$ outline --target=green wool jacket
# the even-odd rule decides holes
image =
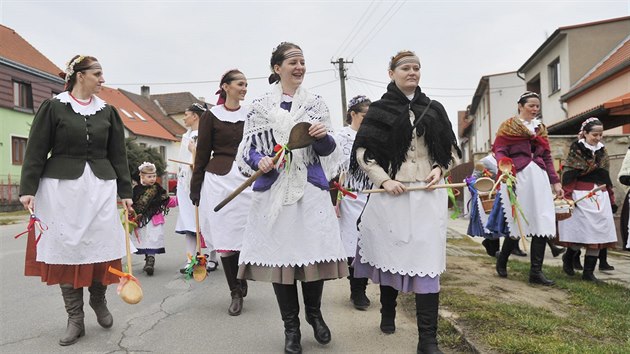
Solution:
[[[47,100],[42,104],[34,118],[30,132],[21,173],[20,195],[36,195],[41,177],[69,180],[78,178],[83,174],[86,161],[97,177],[104,180],[116,179],[118,196],[123,199],[132,197],[131,178],[127,161],[123,123],[114,107],[107,105],[93,115],[85,116],[75,113],[70,105],[53,98]]]

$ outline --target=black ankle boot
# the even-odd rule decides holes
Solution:
[[[566,274],[570,276],[574,276],[575,274],[573,263],[574,256],[576,252],[577,251],[575,251],[569,247],[568,249],[567,247],[566,253],[562,256],[563,266],[563,270]]]
[[[319,344],[328,344],[331,340],[331,333],[323,318],[321,311],[321,301],[324,283],[323,279],[318,281],[308,282],[302,282],[302,290],[305,308],[306,320],[313,327],[314,337]]]
[[[146,275],[152,276],[154,273],[155,260],[155,256],[153,255],[145,255],[145,264],[143,268],[143,270],[148,274]]]
[[[397,304],[396,300],[398,295],[398,290],[388,286],[381,285],[380,287],[381,295],[380,293],[381,311],[381,319],[380,328],[383,333],[390,334],[394,333],[396,328],[395,326],[396,308]]]
[[[546,241],[544,237],[532,237],[531,248],[530,250],[531,256],[530,260],[531,262],[529,279],[529,283],[534,284],[539,284],[547,286],[555,285],[555,282],[546,278],[542,271],[542,267],[544,258],[544,254],[546,246]]]
[[[583,270],[583,268],[580,260],[581,254],[581,250],[579,250],[575,252],[573,259],[573,268],[576,270]]]
[[[601,249],[598,257],[600,262],[599,266],[599,270],[602,271],[611,271],[615,269],[614,266],[610,265],[607,261],[607,248],[602,248],[604,249]]]
[[[547,243],[551,251],[554,258],[562,254],[566,251],[566,248],[564,247],[557,247],[554,243],[553,239],[548,238],[547,241]]]
[[[417,349],[417,354],[443,354],[438,347],[437,335],[438,323],[439,293],[435,293],[431,294],[416,294],[415,296],[417,323],[419,338]]]
[[[273,283],[273,287],[280,310],[285,329],[285,343],[284,352],[287,354],[302,354],[299,314],[299,305],[297,293],[297,286],[294,284],[289,285]]]
[[[598,283],[602,282],[601,281],[595,277],[594,273],[596,262],[597,264],[598,257],[596,256],[592,256],[586,255],[588,256],[585,256],[584,264],[584,268],[582,276],[582,279],[588,281],[592,281]]]

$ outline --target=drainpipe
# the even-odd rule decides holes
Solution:
[[[565,114],[565,120],[568,119],[568,112],[566,108],[564,106],[565,102],[561,101],[559,101],[560,105],[560,106],[562,110]]]

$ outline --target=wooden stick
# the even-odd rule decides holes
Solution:
[[[607,186],[606,185],[602,185],[602,186],[597,187],[592,190],[586,195],[574,201],[574,205],[581,201],[590,197],[589,194],[606,189]]]
[[[130,239],[129,224],[128,211],[125,207],[124,210],[124,222],[125,236],[126,246],[127,268],[127,272],[129,275],[133,275],[132,272],[132,266],[130,248]]]
[[[251,185],[252,185],[255,180],[265,173],[259,169],[229,195],[225,199],[215,206],[214,212],[218,212],[220,210],[243,191]],[[275,165],[279,159],[281,154],[277,153],[273,158],[272,164]]]
[[[429,190],[444,188],[458,188],[467,186],[467,184],[463,182],[461,183],[443,184],[437,185],[433,185],[429,187],[425,186],[415,186],[407,188],[406,191]],[[383,193],[387,191],[384,189],[367,189],[369,190],[364,190],[360,192],[363,193],[368,194],[371,193]]]
[[[172,159],[168,159],[168,161],[175,162],[175,163],[184,164],[192,167],[193,165],[193,163],[191,163],[179,160]]]

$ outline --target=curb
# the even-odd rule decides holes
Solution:
[[[482,353],[477,347],[477,345],[466,336],[465,332],[462,327],[457,324],[456,318],[456,314],[445,309],[440,307],[438,311],[439,317],[444,320],[448,322],[452,326],[453,326],[464,342],[473,353],[478,354]]]

